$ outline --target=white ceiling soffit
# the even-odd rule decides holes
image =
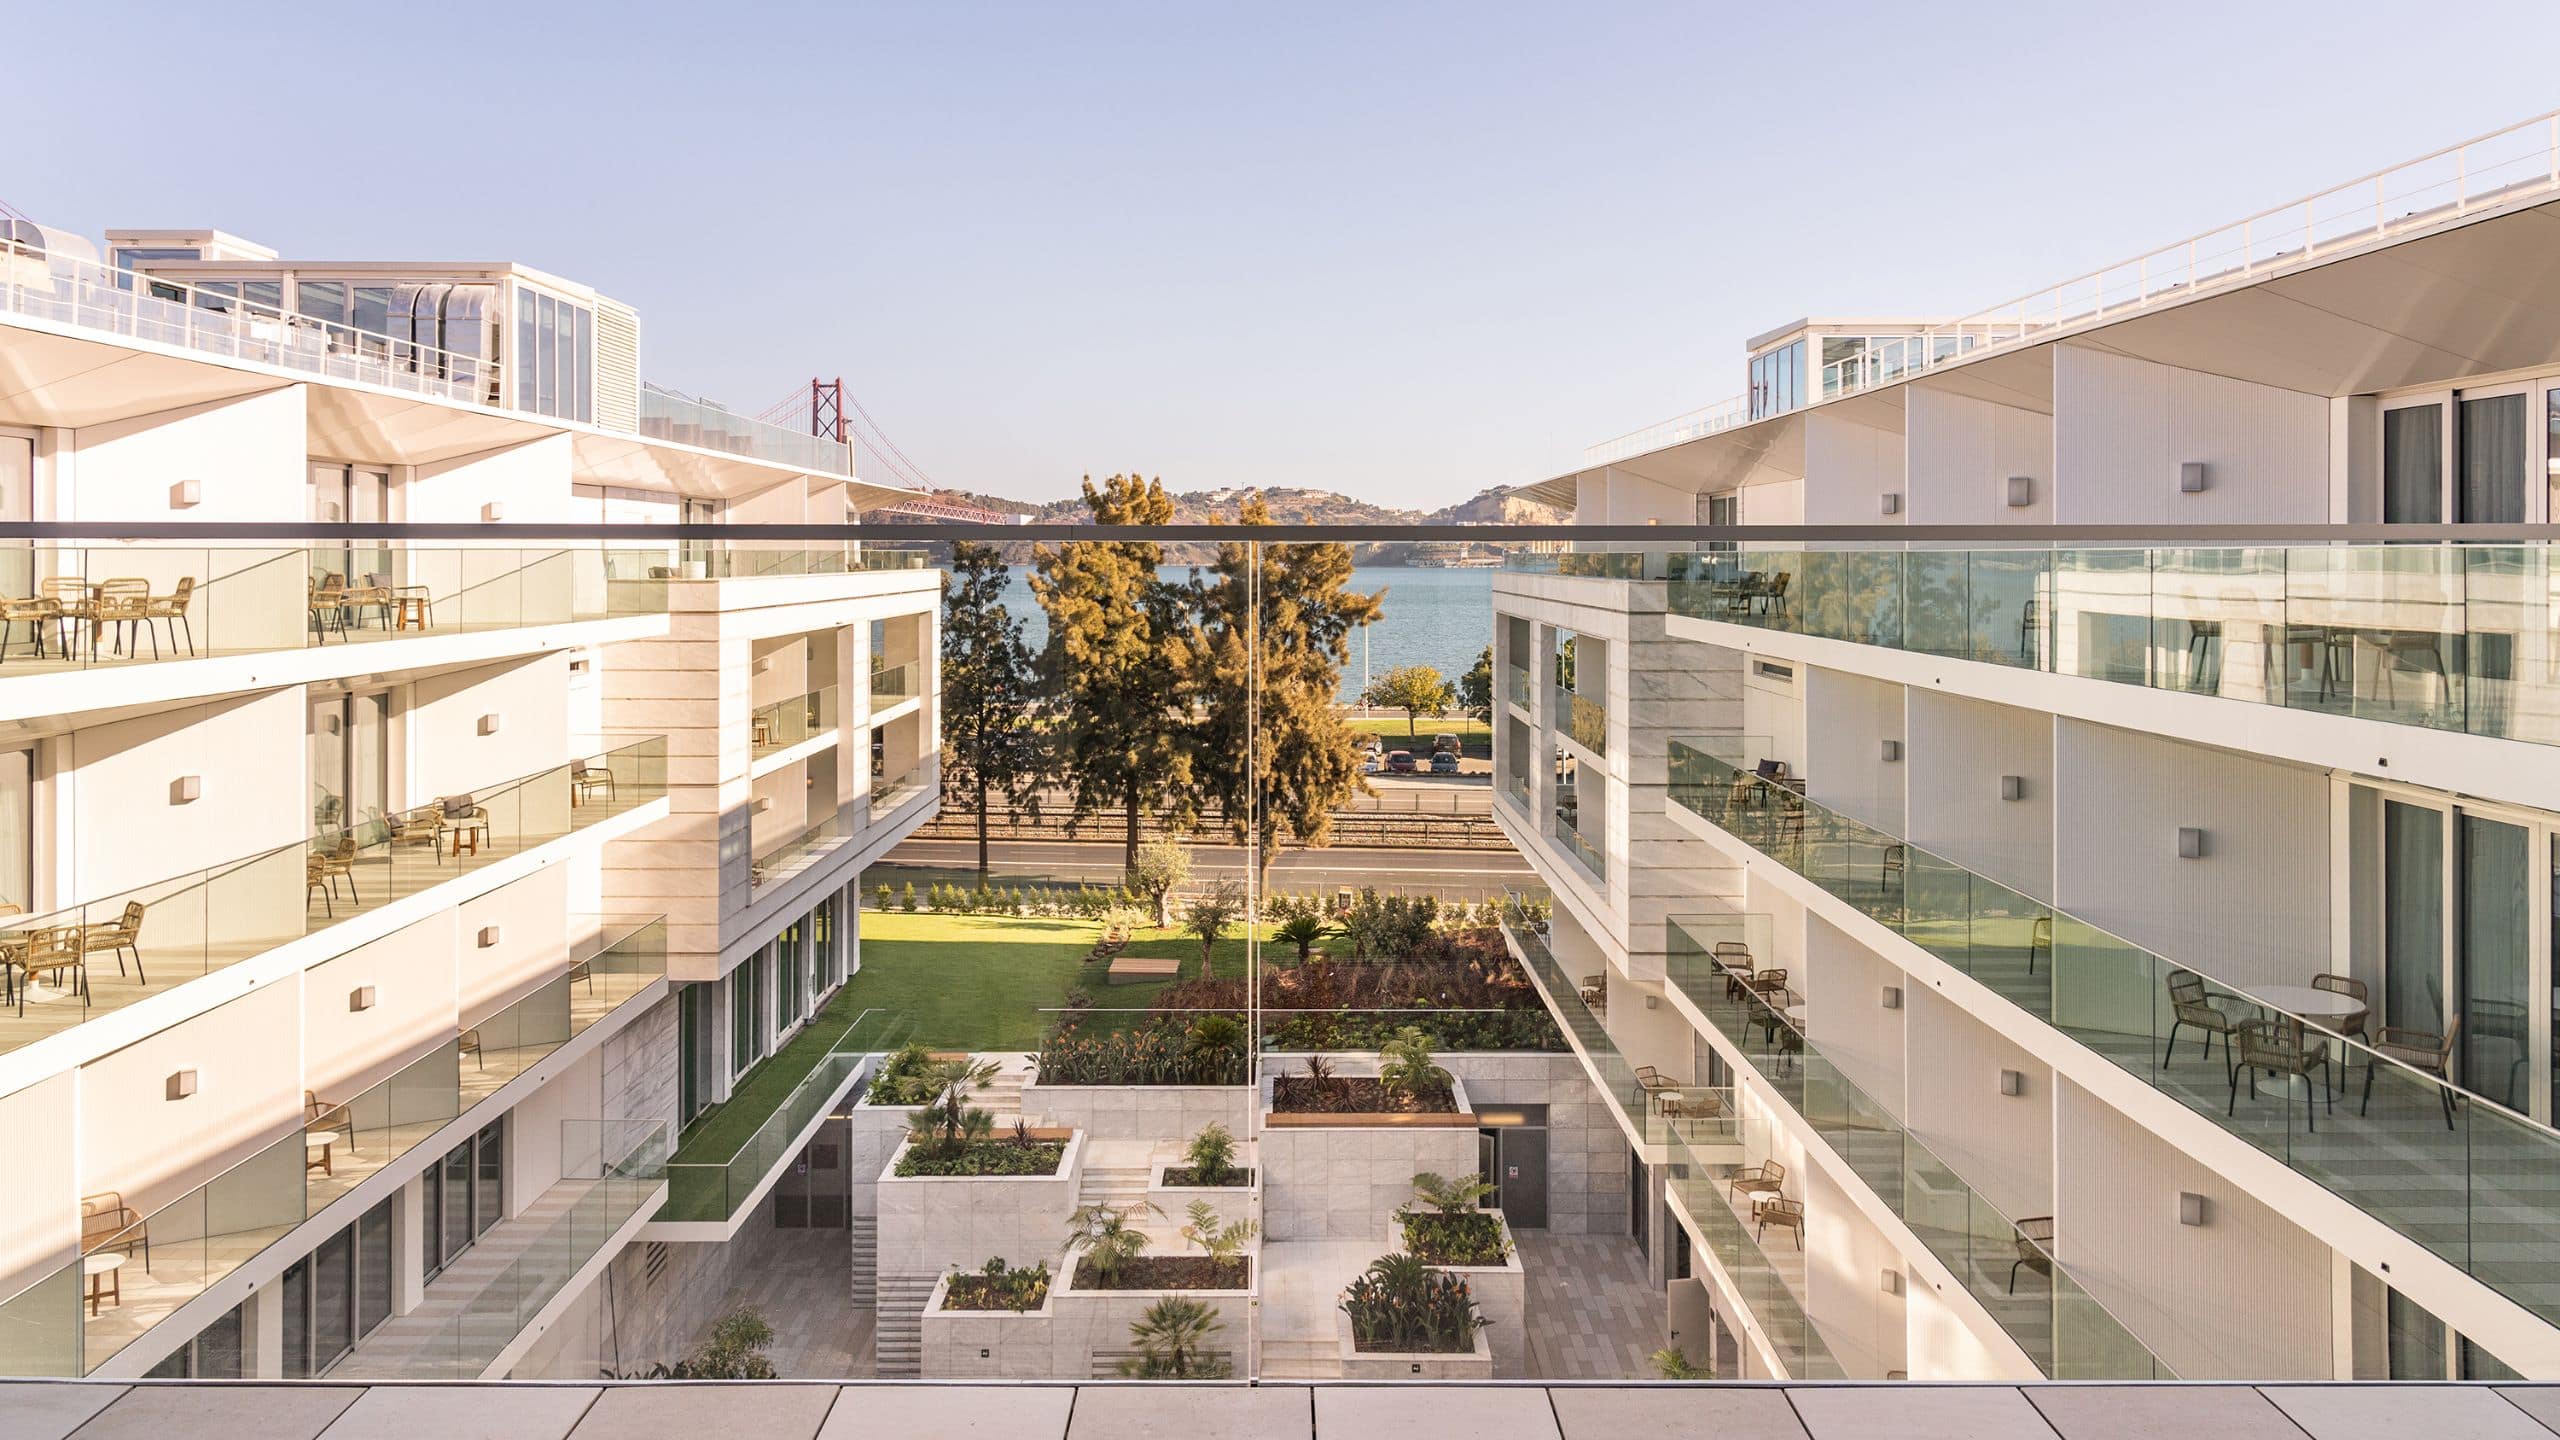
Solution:
[[[75,428],[102,424],[280,389],[294,382],[282,378],[141,349],[111,340],[95,340],[13,325],[0,326],[0,424]]]
[[[430,464],[519,445],[555,432],[555,427],[540,421],[396,395],[316,383],[305,389],[310,454],[391,464]]]

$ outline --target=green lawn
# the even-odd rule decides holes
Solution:
[[[1434,735],[1446,733],[1459,736],[1463,756],[1490,760],[1492,739],[1489,726],[1468,717],[1452,714],[1433,719],[1421,718],[1415,728],[1418,733],[1409,734],[1404,716],[1353,718],[1346,721],[1355,732],[1377,734],[1386,749],[1407,749],[1427,757]]]

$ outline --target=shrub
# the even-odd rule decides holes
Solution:
[[[1360,1350],[1411,1353],[1456,1353],[1471,1350],[1476,1334],[1490,1324],[1473,1301],[1465,1279],[1430,1267],[1413,1254],[1397,1253],[1379,1258],[1346,1289],[1339,1307],[1350,1317],[1355,1347]]]
[[[886,912],[892,908],[894,902],[892,889],[888,883],[882,882],[877,886],[875,908],[879,911]]]
[[[1662,1379],[1672,1381],[1713,1379],[1712,1369],[1699,1367],[1689,1360],[1684,1351],[1676,1347],[1666,1347],[1655,1352],[1647,1359]]]
[[[1029,1145],[981,1137],[967,1138],[946,1147],[909,1146],[893,1173],[902,1177],[1054,1176],[1063,1157],[1063,1142],[1035,1142]]]
[[[932,1075],[935,1064],[925,1043],[910,1042],[884,1059],[870,1081],[865,1097],[873,1104],[920,1106],[934,1099]]]
[[[1232,1372],[1231,1364],[1222,1356],[1206,1354],[1206,1347],[1224,1327],[1212,1306],[1192,1298],[1175,1296],[1159,1301],[1131,1326],[1131,1337],[1140,1354],[1121,1363],[1121,1374],[1135,1378],[1186,1379],[1226,1379]]]
[[[1028,1268],[1010,1268],[1000,1256],[986,1261],[981,1271],[974,1273],[954,1272],[942,1307],[946,1310],[1002,1310],[1023,1314],[1038,1309],[1044,1304],[1053,1278],[1045,1261]]]
[[[919,909],[918,898],[914,883],[910,880],[905,884],[900,901],[902,910],[908,913],[914,913]]]
[[[1389,1093],[1409,1101],[1451,1094],[1452,1076],[1433,1059],[1428,1039],[1419,1027],[1408,1025],[1399,1028],[1391,1038],[1380,1047],[1380,1085]]]
[[[1481,1200],[1493,1193],[1495,1187],[1478,1172],[1472,1172],[1456,1181],[1445,1180],[1435,1172],[1416,1172],[1411,1183],[1419,1198],[1439,1214],[1445,1216],[1466,1214],[1473,1211]]]
[[[1233,1135],[1222,1125],[1212,1122],[1196,1134],[1186,1147],[1185,1155],[1189,1163],[1189,1178],[1193,1184],[1203,1186],[1225,1186],[1232,1183],[1237,1173],[1233,1160],[1236,1146]]]
[[[1240,1027],[1232,1044],[1193,1044],[1191,1027],[1180,1026],[1175,1016],[1153,1018],[1136,1028],[1086,1035],[1072,1015],[1052,1031],[1039,1053],[1039,1074],[1043,1084],[1098,1085],[1238,1085],[1247,1083],[1246,1057]]]
[[[668,1378],[703,1380],[766,1380],[780,1377],[763,1350],[775,1340],[775,1332],[758,1310],[750,1307],[729,1314],[716,1323],[707,1342],[684,1361],[670,1369]]]
[[[1150,1237],[1130,1221],[1135,1209],[1161,1214],[1152,1204],[1141,1201],[1137,1206],[1125,1208],[1099,1205],[1081,1205],[1070,1218],[1070,1231],[1066,1248],[1069,1253],[1083,1253],[1085,1269],[1101,1284],[1107,1284],[1126,1263],[1140,1257],[1150,1242]]]

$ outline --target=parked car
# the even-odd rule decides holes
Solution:
[[[1361,770],[1363,774],[1378,774],[1384,769],[1384,762],[1379,752],[1373,749],[1361,751]]]
[[[1431,758],[1430,771],[1436,775],[1454,775],[1460,773],[1461,766],[1460,757],[1455,753],[1445,751],[1434,754]]]
[[[1398,749],[1387,754],[1387,768],[1389,772],[1399,774],[1413,774],[1418,772],[1415,758],[1410,751]]]
[[[1454,734],[1443,733],[1435,736],[1433,743],[1433,753],[1456,755],[1461,753],[1461,743],[1458,736]]]

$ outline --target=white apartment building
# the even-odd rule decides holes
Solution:
[[[1511,930],[1655,1184],[1674,1245],[1657,1251],[1672,1342],[1727,1374],[1797,1378],[2481,1378],[2560,1375],[2560,1071],[2554,1055],[2560,867],[2560,594],[2546,537],[2449,540],[2426,525],[2549,526],[2560,507],[2560,118],[2546,116],[1955,322],[1800,321],[1751,342],[1746,396],[1598,446],[1578,470],[1523,488],[1593,526],[1869,527],[1865,535],[1594,543],[1519,561],[1496,582],[1497,816],[1551,890],[1552,915]]]
[[[800,1110],[742,1118],[757,1143],[695,1161],[684,1130],[761,1066],[831,1049],[848,1028],[827,1005],[856,967],[859,873],[937,804],[936,576],[919,552],[844,543],[789,551],[686,540],[258,538],[256,527],[346,522],[541,525],[845,521],[903,493],[856,479],[848,450],[641,383],[638,314],[584,286],[510,264],[304,263],[216,231],[110,231],[106,257],[81,238],[0,215],[0,521],[89,523],[105,538],[0,540],[0,1127],[0,1373],[236,1377],[590,1375],[599,1334],[646,1361],[694,1339],[648,1289],[670,1261],[631,1244],[677,1197],[694,1197],[672,1244],[695,1280],[712,1274],[818,1119]],[[207,521],[238,527],[213,540],[143,532]]]

